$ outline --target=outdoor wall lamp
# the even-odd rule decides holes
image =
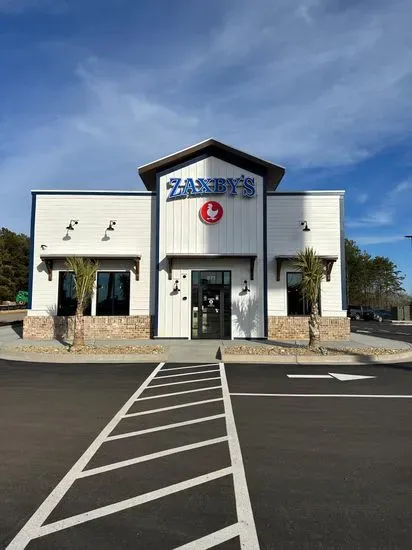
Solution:
[[[302,231],[306,231],[304,232],[310,231],[310,227],[309,229],[307,221],[301,221],[300,223],[301,227],[302,225],[303,227]]]
[[[242,291],[245,292],[250,292],[250,287],[249,289],[247,280],[244,280]]]
[[[71,219],[68,226],[67,225],[66,230],[71,231],[75,230],[74,229],[74,225],[76,225],[78,224],[78,220]]]
[[[110,220],[109,225],[106,229],[106,231],[114,231],[114,227],[116,224],[116,220]]]
[[[173,290],[175,292],[180,292],[179,284],[179,280],[176,279],[174,283]]]

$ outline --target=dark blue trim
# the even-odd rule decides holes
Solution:
[[[203,154],[192,159],[168,168],[162,171],[157,173],[157,178],[161,178],[160,177],[172,172],[176,171],[191,165],[195,163],[210,157],[212,155],[208,154]],[[157,179],[157,183],[161,180]],[[157,190],[159,191],[159,189],[157,186]]]
[[[264,327],[264,337],[267,338],[268,336],[268,278],[267,251],[267,195],[266,191],[268,182],[267,182],[265,177],[263,180],[263,246],[263,298],[264,300],[263,305]]]
[[[334,196],[339,195],[344,195],[344,191],[298,191],[282,192],[278,192],[274,191],[276,192],[268,192],[267,195],[272,196],[283,196],[294,195],[298,196],[300,195],[323,196],[327,195],[326,196],[330,195]]]
[[[156,194],[155,192],[150,192],[146,191],[142,192],[132,192],[134,191],[126,192],[104,191],[97,192],[95,191],[59,191],[53,190],[55,191],[40,190],[42,191],[32,191],[32,195],[82,195],[105,196],[152,196]]]
[[[345,241],[344,218],[344,199],[343,195],[340,199],[339,209],[340,219],[340,237],[341,241],[340,245],[341,265],[341,278],[342,300],[342,309],[347,311],[347,291],[346,268],[346,260]]]
[[[28,292],[29,296],[28,301],[28,309],[32,310],[32,298],[33,286],[34,254],[34,249],[35,229],[36,207],[36,194],[32,192],[31,220],[30,225],[30,240],[29,263],[29,281]]]
[[[157,194],[156,201],[156,242],[155,265],[155,289],[154,310],[153,337],[158,337],[158,318],[159,296],[159,279],[160,261],[159,257],[160,251],[160,177],[159,173],[156,177],[156,190]]]

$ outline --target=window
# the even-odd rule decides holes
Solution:
[[[75,296],[74,283],[74,276],[73,272],[65,271],[59,271],[59,278],[58,301],[57,316],[69,316],[75,314],[77,303]],[[91,315],[91,305],[90,302],[85,310],[84,315]]]
[[[289,316],[306,315],[310,315],[310,307],[308,302],[305,298],[304,294],[300,286],[301,284],[302,277],[301,273],[297,272],[292,273],[290,272],[286,274],[287,278],[287,312]],[[318,301],[319,311],[320,313],[320,301]]]
[[[130,272],[99,272],[97,275],[97,294],[96,315],[102,316],[105,315],[129,315],[130,280]]]

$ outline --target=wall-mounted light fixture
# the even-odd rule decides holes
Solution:
[[[46,244],[42,244],[40,245],[42,250],[44,250],[48,247],[47,246]]]
[[[173,290],[173,292],[180,292],[179,284],[179,280],[176,279],[174,283]]]
[[[245,292],[250,292],[250,288],[249,288],[247,280],[244,280],[242,291]]]
[[[300,223],[301,227],[302,225],[303,227],[302,231],[306,231],[304,232],[310,231],[310,227],[309,229],[307,221],[301,221]]]
[[[109,225],[106,229],[106,231],[114,231],[114,227],[116,224],[116,220],[110,220]]]
[[[71,219],[67,227],[66,226],[66,230],[71,231],[75,230],[74,229],[74,226],[78,224],[78,220]]]

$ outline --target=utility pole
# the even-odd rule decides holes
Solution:
[[[409,239],[411,242],[411,246],[412,244],[412,235],[405,235],[405,238]]]

